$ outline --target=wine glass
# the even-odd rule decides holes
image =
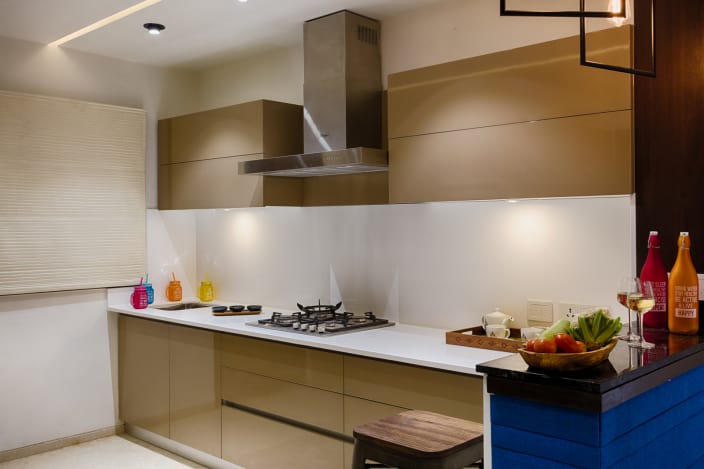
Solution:
[[[628,293],[628,308],[636,311],[638,316],[637,327],[637,339],[629,342],[629,346],[638,348],[647,349],[653,348],[655,345],[646,341],[643,337],[643,314],[651,310],[656,305],[651,282],[647,281],[642,283],[637,282],[636,289]]]
[[[629,341],[637,340],[639,338],[632,332],[631,309],[628,303],[628,297],[630,292],[638,291],[637,290],[639,282],[637,278],[633,277],[622,277],[619,283],[617,294],[617,299],[619,303],[628,309],[628,323],[627,321],[628,328],[626,334],[619,336],[619,339]]]

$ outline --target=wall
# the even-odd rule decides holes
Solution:
[[[116,322],[114,316],[105,314],[107,305],[105,290],[91,290],[0,297],[0,375],[3,381],[0,390],[0,451],[111,427],[117,423]],[[51,50],[40,45],[0,37],[0,89],[63,97],[146,109],[148,121],[147,144],[148,206],[156,207],[156,120],[162,115],[185,112],[190,106],[192,79],[191,74],[148,67],[60,49]]]
[[[209,210],[197,211],[197,272],[200,280],[207,272],[217,288],[216,296],[246,304],[261,304],[284,309],[295,309],[296,301],[305,304],[343,300],[347,310],[360,313],[369,310],[404,323],[449,329],[478,325],[481,314],[499,307],[525,322],[526,299],[608,306],[617,315],[626,312],[614,301],[618,279],[629,272],[631,264],[631,200],[630,196],[596,198],[527,200],[512,204],[501,201],[463,202],[331,208],[281,208]]]

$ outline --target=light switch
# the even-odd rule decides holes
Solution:
[[[527,305],[527,321],[534,321],[546,323],[553,323],[553,303],[549,301],[537,300],[530,300],[529,298]]]

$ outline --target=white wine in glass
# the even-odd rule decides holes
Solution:
[[[651,283],[647,281],[642,283],[638,282],[636,291],[630,292],[628,296],[628,308],[636,311],[638,317],[637,326],[638,328],[636,340],[629,342],[629,346],[646,349],[653,348],[654,344],[645,341],[643,334],[643,315],[655,306],[655,300]]]
[[[628,314],[627,329],[625,335],[619,336],[619,339],[629,341],[636,340],[639,338],[632,332],[631,309],[628,303],[628,297],[630,292],[638,291],[638,279],[634,277],[624,277],[621,278],[617,292],[617,301],[622,305],[628,309]]]

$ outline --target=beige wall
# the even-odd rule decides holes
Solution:
[[[0,373],[2,380],[0,392],[0,451],[111,427],[117,423],[116,384],[116,325],[114,316],[106,314],[106,290],[85,291],[9,296],[0,296]],[[146,109],[147,116],[147,205],[156,207],[156,121],[160,116],[187,112],[191,108],[193,79],[189,73],[144,66],[62,49],[50,49],[41,45],[0,37],[0,89],[69,98]]]

